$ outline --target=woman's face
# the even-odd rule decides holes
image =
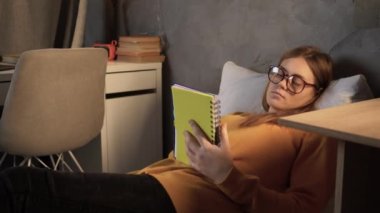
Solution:
[[[269,112],[277,112],[290,110],[299,108],[305,106],[313,101],[315,97],[316,93],[315,88],[311,86],[307,86],[299,93],[295,94],[289,91],[287,87],[287,81],[285,77],[280,83],[276,84],[269,82],[268,88],[266,94],[266,100],[269,106]],[[280,65],[286,70],[288,75],[297,75],[303,78],[304,81],[310,84],[315,84],[316,80],[312,72],[304,58],[300,57],[295,58],[284,59]]]

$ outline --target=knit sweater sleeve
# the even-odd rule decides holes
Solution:
[[[219,189],[234,202],[240,206],[244,212],[274,213],[277,212],[288,213],[321,212],[331,196],[334,189],[335,179],[336,155],[336,144],[335,140],[312,133],[304,133],[301,143],[297,150],[297,154],[290,170],[288,186],[286,190],[280,191],[269,188],[260,183],[260,178],[254,174],[244,174],[236,168],[233,168],[228,177],[222,183],[218,185]]]

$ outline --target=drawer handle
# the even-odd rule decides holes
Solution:
[[[122,92],[112,93],[106,94],[106,99],[118,98],[122,97],[133,96],[141,95],[155,93],[156,91],[156,89],[147,89],[143,90],[139,90],[133,91]]]

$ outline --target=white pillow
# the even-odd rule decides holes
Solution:
[[[265,87],[268,81],[267,74],[259,73],[243,67],[237,65],[233,62],[229,61],[224,64],[222,72],[222,76],[219,91],[219,98],[221,102],[221,115],[237,112],[253,112],[257,113],[264,112],[264,110],[261,103]]]
[[[248,112],[259,113],[264,112],[262,105],[262,99],[266,84],[268,83],[267,74],[256,72],[246,68],[237,65],[233,62],[229,61],[224,64],[222,72],[222,76],[219,91],[219,98],[221,102],[221,115],[223,115],[235,112]],[[353,76],[332,81],[329,86],[316,103],[316,108],[318,109],[330,107],[363,100],[373,98],[373,95],[364,76],[362,74]]]
[[[363,75],[359,74],[350,77],[342,78],[332,81],[322,95],[315,104],[316,109],[326,108],[340,105],[359,101],[368,99],[373,98],[372,92],[367,83],[366,79]]]

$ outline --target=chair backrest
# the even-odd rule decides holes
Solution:
[[[107,62],[107,52],[101,48],[72,48],[70,49],[44,49],[27,51],[22,54],[17,64],[5,102],[2,117],[0,121],[0,150],[13,154],[28,156],[37,156],[58,153],[77,148],[86,144],[93,138],[98,135],[102,126],[104,114],[104,104],[105,74]]]

